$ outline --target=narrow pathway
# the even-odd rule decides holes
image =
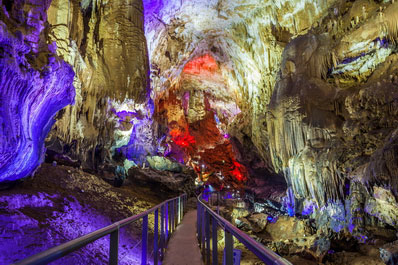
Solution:
[[[196,210],[190,210],[184,217],[182,221],[178,226],[176,230],[172,235],[169,242],[166,250],[163,264],[168,265],[201,265],[203,264],[201,255],[196,236],[196,218],[197,214]]]

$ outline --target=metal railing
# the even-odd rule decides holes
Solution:
[[[142,219],[142,240],[141,265],[147,265],[148,258],[147,254],[148,244],[148,215],[154,212],[154,256],[153,258],[154,264],[158,264],[163,255],[169,236],[175,229],[177,225],[182,219],[187,200],[187,194],[182,195],[168,200],[142,213],[125,219],[98,230],[60,245],[37,254],[15,263],[13,265],[25,265],[46,264],[65,256],[70,253],[79,249],[97,240],[110,234],[110,241],[109,264],[114,265],[118,264],[119,229],[138,220]],[[160,239],[159,236],[159,208],[161,217],[160,219],[161,223]]]
[[[220,226],[224,231],[225,235],[225,249],[224,256],[226,265],[233,265],[233,237],[235,237],[261,260],[267,264],[284,265],[293,265],[288,261],[281,257],[258,242],[237,228],[225,219],[216,213],[201,200],[202,194],[197,197],[197,234],[200,248],[201,248],[206,264],[218,265],[218,251],[217,244],[218,240],[217,235],[217,230]],[[210,227],[212,228],[211,235],[210,234]],[[213,244],[209,244],[211,240]]]

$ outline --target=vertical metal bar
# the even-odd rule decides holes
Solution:
[[[177,198],[176,201],[176,227],[179,223],[179,213],[178,208],[179,210],[179,198]]]
[[[197,203],[197,236],[199,244],[200,247],[201,245],[201,205],[199,201]]]
[[[231,233],[226,229],[225,230],[225,259],[226,263],[224,264],[233,264],[233,238]]]
[[[203,208],[201,217],[202,218],[201,223],[202,224],[201,231],[202,231],[201,238],[202,245],[201,250],[202,248],[202,254],[206,253],[205,252],[205,224],[206,220],[205,217],[207,210],[204,206]]]
[[[169,234],[173,233],[172,232],[172,209],[171,211],[172,207],[172,201],[170,201],[168,209],[169,217],[169,221],[168,219],[169,225]]]
[[[165,245],[165,231],[164,227],[165,223],[164,216],[165,215],[164,212],[164,206],[165,205],[161,206],[161,238],[160,243],[161,241],[160,252],[161,250],[160,254],[163,259],[164,252],[163,252]]]
[[[158,231],[158,224],[159,226],[158,219],[158,209],[156,209],[154,213],[154,265],[157,265],[158,263]]]
[[[147,256],[148,238],[148,217],[147,215],[143,217],[142,232],[142,250],[141,261],[141,265],[147,265]]]
[[[178,199],[177,199],[175,200],[174,201],[174,210],[173,208],[174,212],[174,231],[176,228],[178,220],[178,215],[177,210],[178,204],[177,206],[178,202]]]
[[[169,221],[168,223],[169,216],[168,211],[169,205],[167,202],[165,205],[165,209],[164,207],[165,211],[165,243],[164,248],[166,245],[166,243],[168,239],[168,229]]]
[[[119,227],[118,229],[110,234],[110,245],[109,264],[111,265],[117,265],[118,263],[118,254],[119,236]]]
[[[175,231],[177,224],[176,226],[177,222],[177,217],[178,219],[176,208],[177,210],[177,206],[178,200],[176,200],[178,199],[174,200],[174,205],[173,203],[174,209],[173,207],[174,215],[174,229]]]
[[[174,200],[171,201],[170,210],[170,233],[171,235],[174,231]]]
[[[214,265],[218,265],[218,249],[217,245],[218,241],[218,236],[217,232],[218,226],[217,221],[213,216],[212,218],[212,264]]]
[[[184,196],[182,196],[181,201],[181,208],[180,206],[181,214],[180,212],[181,216],[181,221],[182,221],[184,214]]]
[[[178,225],[181,221],[181,197],[179,197],[178,200],[178,210],[177,208],[178,212]]]
[[[210,252],[211,254],[210,247],[210,215],[208,211],[206,211],[206,217],[205,215],[206,221],[205,221],[206,243],[206,263],[209,264],[210,264]]]

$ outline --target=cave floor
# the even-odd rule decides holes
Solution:
[[[13,187],[0,191],[0,264],[9,264],[109,225],[112,223],[142,212],[163,201],[169,194],[159,194],[144,186],[138,186],[128,182],[120,188],[115,187],[107,181],[103,180],[104,176],[89,174],[77,168],[62,166],[54,166],[44,163],[36,172],[34,177],[26,179]],[[109,238],[103,238],[51,264],[104,264],[108,263]],[[140,259],[141,222],[136,222],[121,230],[119,256],[120,264],[137,264]],[[149,218],[149,225],[153,230],[153,214]],[[150,230],[149,245],[153,244]]]
[[[190,210],[184,217],[181,223],[178,225],[176,230],[171,237],[166,250],[164,262],[163,264],[168,265],[187,265],[185,264],[198,265],[203,264],[201,255],[196,236],[196,224],[197,214],[196,210]]]

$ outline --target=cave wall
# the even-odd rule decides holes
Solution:
[[[346,226],[351,230],[382,222],[396,227],[398,218],[396,211],[397,182],[395,146],[397,121],[396,103],[397,99],[396,59],[397,19],[398,3],[386,1],[382,3],[365,1],[345,2],[341,1],[309,32],[292,40],[286,47],[283,53],[280,74],[272,95],[267,114],[267,122],[271,157],[275,170],[284,174],[295,196],[295,201],[291,204],[299,212],[307,205],[314,205],[326,214],[336,217],[332,228],[339,230]]]
[[[319,223],[328,222],[337,230],[347,227],[351,229],[360,223],[373,225],[380,221],[395,226],[396,214],[393,209],[396,205],[397,187],[395,168],[396,86],[398,81],[396,72],[397,6],[396,1],[276,1],[268,2],[248,0],[244,1],[184,1],[144,1],[146,34],[149,44],[153,98],[157,98],[168,90],[184,83],[184,67],[195,58],[208,54],[215,58],[226,87],[231,90],[230,95],[241,111],[227,122],[226,132],[234,139],[236,147],[249,145],[254,155],[245,164],[260,165],[268,171],[265,175],[273,171],[286,180],[289,188],[285,203],[291,213],[312,213],[314,208],[326,214],[318,216]],[[237,157],[244,161],[243,156],[237,152]],[[199,86],[190,80],[194,87]]]
[[[153,152],[152,121],[153,105],[149,96],[148,63],[146,43],[143,28],[143,7],[141,1],[67,1],[63,0],[45,1],[30,1],[3,1],[1,7],[2,35],[1,78],[1,153],[0,175],[2,180],[15,180],[29,175],[45,159],[75,166],[80,166],[88,170],[100,170],[105,165],[116,161],[122,163],[126,157],[137,163],[142,162],[146,155]],[[48,153],[44,157],[45,147]]]
[[[72,66],[76,74],[74,85],[76,89],[76,104],[65,108],[58,116],[58,120],[47,140],[47,145],[49,149],[68,156],[73,160],[78,161],[83,168],[98,170],[105,164],[113,161],[113,157],[128,157],[136,162],[140,162],[147,153],[151,153],[153,147],[151,115],[151,104],[149,96],[148,63],[146,48],[146,42],[143,29],[143,9],[142,2],[138,0],[120,1],[73,1],[53,0],[47,12],[50,26],[48,38],[58,44],[57,54]]]
[[[257,0],[233,1],[103,1],[99,0],[47,1],[2,1],[1,10],[1,121],[0,180],[14,180],[31,174],[44,158],[44,141],[56,117],[57,121],[46,141],[47,148],[63,159],[87,169],[97,170],[114,159],[129,164],[145,163],[147,156],[159,151],[169,123],[174,122],[199,139],[206,134],[206,128],[215,133],[214,143],[228,143],[232,171],[235,158],[264,175],[277,173],[274,178],[285,178],[289,187],[287,205],[297,212],[310,208],[321,209],[330,216],[338,216],[335,227],[353,226],[380,221],[396,227],[398,186],[396,163],[397,93],[398,77],[397,73],[398,5],[395,1],[283,1],[264,2]],[[204,58],[213,58],[216,71],[211,70],[212,74],[195,74],[196,64]],[[152,116],[156,110],[160,120],[153,124]],[[244,150],[252,150],[251,156],[244,156]],[[177,104],[167,106],[174,98]],[[169,135],[178,146],[178,139]],[[204,139],[201,149],[208,143]]]
[[[72,68],[55,53],[56,46],[52,43],[47,41],[46,31],[48,30],[46,10],[49,6],[49,1],[22,0],[20,1],[3,1],[0,10],[0,47],[0,77],[0,181],[13,181],[31,174],[43,160],[44,152],[44,140],[55,121],[54,117],[57,112],[65,106],[74,102],[75,91],[72,85],[74,74]]]

